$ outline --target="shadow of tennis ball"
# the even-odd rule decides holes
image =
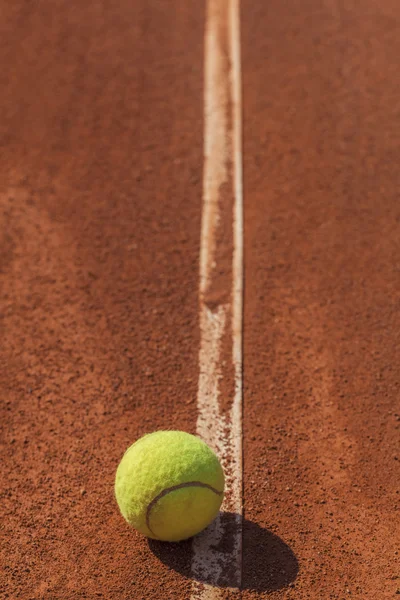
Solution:
[[[282,539],[268,530],[246,519],[242,519],[243,537],[242,589],[246,589],[261,592],[276,591],[284,588],[296,580],[299,569],[298,561],[292,550]],[[215,580],[212,572],[203,572],[194,576],[191,570],[192,546],[192,540],[176,543],[167,543],[149,539],[149,546],[154,555],[164,564],[187,578],[223,588],[235,585],[235,573],[224,572]],[[218,544],[218,551],[230,553],[232,549],[233,539],[237,525],[237,517],[232,513],[222,513],[221,517],[226,535]]]

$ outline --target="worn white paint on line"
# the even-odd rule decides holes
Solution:
[[[221,460],[226,476],[226,496],[222,509],[234,514],[233,533],[232,540],[232,519],[230,527],[230,551],[222,551],[217,548],[226,533],[226,521],[220,517],[200,535],[193,539],[192,573],[195,580],[192,587],[192,600],[216,600],[222,595],[217,585],[224,573],[232,573],[229,587],[239,588],[241,584],[242,524],[242,366],[243,256],[242,143],[241,109],[240,38],[239,0],[208,0],[205,39],[203,204],[200,257],[200,323],[201,337],[199,357],[198,410],[197,434],[214,448]],[[220,222],[220,190],[227,182],[233,189],[232,276],[230,299],[212,308],[207,306],[206,295],[212,285],[218,250],[218,229]],[[219,400],[219,381],[225,376],[221,356],[221,347],[227,326],[231,325],[232,361],[234,372],[234,392],[229,412],[222,413]]]

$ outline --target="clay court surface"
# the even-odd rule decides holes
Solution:
[[[172,545],[147,541],[124,523],[113,496],[115,470],[126,447],[147,431],[176,428],[195,433],[198,421],[199,354],[202,341],[199,306],[199,281],[204,187],[205,77],[205,34],[209,12],[201,0],[0,1],[0,284],[1,288],[0,403],[0,539],[0,599],[16,600],[244,598],[320,600],[353,598],[383,600],[400,595],[400,6],[396,0],[242,0],[239,7],[243,192],[242,418],[243,460],[241,590],[235,589],[237,571],[217,582],[208,574],[203,581],[193,573],[192,541]],[[206,301],[212,310],[229,298],[233,270],[223,262],[232,250],[231,189],[221,191],[220,252],[214,296]],[[233,372],[225,363],[220,391],[221,411],[230,411]],[[222,539],[220,550],[229,556],[231,539]]]

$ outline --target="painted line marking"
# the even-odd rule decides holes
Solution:
[[[197,434],[215,450],[220,458],[226,475],[226,495],[222,508],[223,512],[211,526],[193,540],[192,574],[194,579],[191,600],[216,600],[221,597],[222,588],[240,588],[242,565],[242,411],[243,378],[242,363],[243,297],[243,203],[242,180],[242,129],[239,0],[207,0],[205,36],[203,206],[200,251],[200,269],[199,302],[201,335],[199,356],[198,409]],[[230,383],[228,399],[221,391],[221,381]],[[229,536],[229,544],[223,545]]]

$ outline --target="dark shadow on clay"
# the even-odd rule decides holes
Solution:
[[[298,560],[288,545],[275,534],[246,519],[242,519],[243,537],[242,589],[264,592],[280,590],[288,586],[295,581],[299,570]],[[223,588],[235,586],[236,573],[224,572],[218,578],[213,572],[197,574],[191,573],[192,540],[175,543],[160,542],[155,540],[149,540],[149,546],[154,555],[163,563],[187,578]],[[232,547],[232,541],[237,525],[237,517],[232,513],[221,513],[221,520],[225,534],[224,539],[219,542],[217,549],[223,555],[224,551],[229,553]]]

